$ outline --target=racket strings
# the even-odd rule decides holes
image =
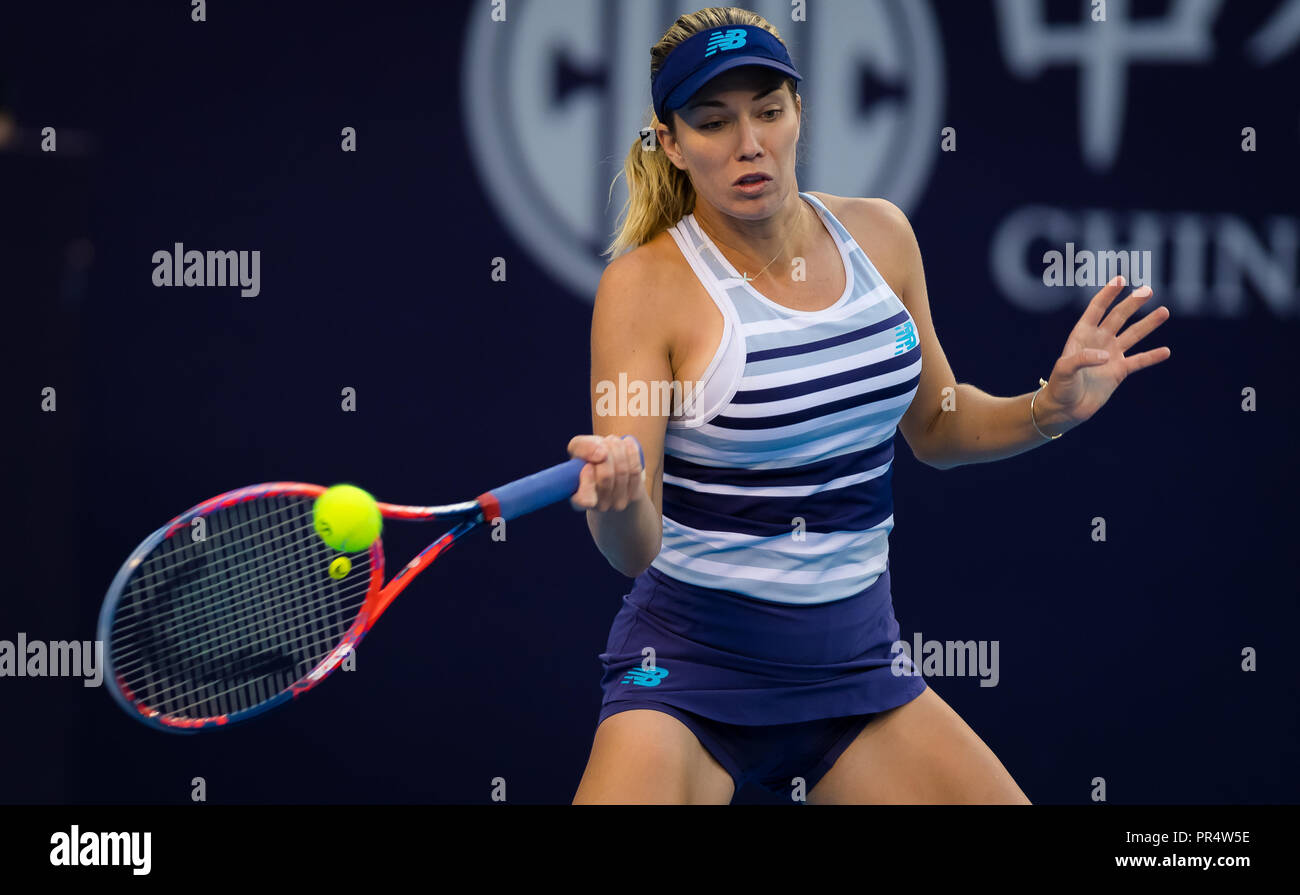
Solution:
[[[127,639],[132,636],[142,645],[140,650],[121,650],[123,656],[143,653],[146,667],[142,673],[139,662],[130,664],[123,660],[120,666],[127,680],[133,680],[147,693],[151,704],[170,708],[166,699],[187,683],[184,679],[168,687],[160,687],[148,674],[160,663],[158,657],[160,648],[174,650],[176,656],[168,656],[168,662],[173,667],[186,658],[183,648],[177,647],[175,636],[168,636],[179,630],[175,625],[169,633],[167,622],[172,614],[164,610],[171,605],[167,595],[187,587],[193,605],[202,605],[201,598],[213,596],[196,586],[195,568],[206,567],[210,558],[199,555],[203,548],[211,546],[198,541],[183,552],[175,548],[184,541],[176,540],[170,546],[170,550],[163,548],[154,556],[168,557],[169,561],[152,563],[158,568],[156,574],[140,576],[143,593],[159,598],[139,602],[136,615],[142,620],[140,625],[123,625],[115,641],[119,643],[131,642]],[[155,623],[150,631],[139,630],[150,617],[145,606],[154,612]],[[227,673],[232,669],[219,667],[212,661],[208,671],[217,674]],[[176,561],[176,554],[184,554],[184,559]],[[130,612],[122,614],[123,619],[131,617]],[[242,527],[231,525],[230,530]],[[218,692],[209,687],[209,693]]]
[[[242,606],[248,623],[243,628],[270,631],[271,637],[261,639],[268,642],[250,641],[247,631],[231,624],[211,635],[206,640],[226,641],[234,646],[224,652],[210,649],[203,656],[195,656],[197,649],[177,649],[176,656],[167,656],[170,664],[197,659],[206,665],[206,682],[197,695],[216,701],[218,715],[229,707],[220,697],[237,692],[239,684],[222,687],[232,677],[248,685],[252,698],[259,701],[270,697],[310,669],[294,666],[291,656],[306,646],[315,646],[315,653],[300,664],[310,664],[334,646],[334,634],[345,629],[347,619],[353,616],[364,596],[358,595],[355,606],[345,606],[331,616],[322,614],[321,596],[327,595],[317,587],[314,600],[297,600],[287,606],[307,620],[299,625],[284,624],[269,612],[269,604],[280,596],[273,582],[269,591],[265,581],[253,581],[246,563],[230,564],[227,556],[226,563],[235,588],[253,588],[266,604],[252,611]],[[183,679],[167,687],[152,687],[153,697],[164,701],[170,711],[178,714],[195,705],[194,700],[179,706],[167,704],[168,699],[175,701],[187,682]],[[282,544],[267,553],[263,558],[278,567],[283,567],[287,552]],[[260,578],[282,573],[264,562],[259,569]],[[321,622],[326,622],[326,630],[319,632],[322,636],[304,638],[300,632],[319,628]],[[212,593],[207,589],[199,594],[211,603]],[[233,571],[234,565],[246,566],[237,575]],[[198,647],[212,647],[212,642],[201,642]],[[275,529],[287,528],[282,524],[269,527]],[[344,622],[335,626],[328,625],[332,621]],[[314,579],[319,582],[324,576],[317,574]],[[218,606],[224,612],[230,607]],[[177,648],[170,642],[166,648]]]
[[[347,577],[341,581],[328,576],[328,565],[338,555],[317,536],[312,525],[310,496],[282,496],[245,501],[209,514],[205,539],[187,542],[176,536],[164,540],[140,565],[121,600],[112,635],[114,665],[138,700],[155,710],[175,717],[213,717],[251,708],[278,695],[318,665],[342,640],[369,592],[369,554],[362,554]]]
[[[242,562],[231,564],[223,569],[214,569],[205,577],[190,581],[192,595],[197,598],[203,596],[204,588],[199,587],[200,582],[209,581],[214,592],[220,587],[230,590],[235,578],[255,571],[257,566],[264,565],[266,560],[288,563],[301,558],[302,554],[316,557],[318,537],[313,528],[303,531],[303,519],[295,518],[279,525],[267,527],[267,533],[287,525],[296,525],[297,542],[257,554],[243,548],[251,545],[252,536],[242,539],[241,546],[230,545],[230,549],[239,550],[247,555]],[[181,615],[182,610],[168,614],[162,613],[142,618],[134,625],[124,624],[115,631],[129,637],[137,626],[168,624],[178,625],[191,623],[194,616],[204,614],[204,609],[191,607],[188,617]],[[163,572],[140,577],[143,587],[157,586],[159,574],[166,574],[165,570],[201,560],[197,553],[191,553],[184,561],[168,563]],[[244,599],[245,604],[262,598],[262,594],[254,593]],[[366,553],[360,563],[368,564],[368,553]],[[239,610],[242,606],[237,603],[230,608]],[[232,619],[238,616],[231,612]]]
[[[246,557],[242,562],[215,569],[206,578],[190,581],[190,595],[195,599],[215,595],[219,586],[232,597],[248,585],[242,579],[260,572],[268,561],[288,564],[305,554],[315,555],[315,531],[301,532],[296,542],[255,555],[244,549]],[[211,614],[211,607],[205,604],[195,603],[190,606],[188,611],[159,612],[149,616],[142,616],[136,624],[124,624],[115,630],[116,634],[126,637],[134,635],[136,629],[147,625],[156,629],[168,625],[177,628],[193,625],[198,617]],[[253,589],[245,599],[223,607],[230,627],[242,620],[247,621],[253,615],[245,611],[251,603],[265,599],[266,594]],[[228,632],[218,627],[213,633],[213,640],[228,637]],[[202,648],[207,643],[196,641],[191,644],[191,648]],[[210,587],[198,587],[200,580],[211,581]],[[289,520],[301,529],[303,519]],[[121,654],[126,657],[134,651],[126,650]],[[149,581],[148,586],[156,586],[158,581]],[[185,562],[193,562],[197,557],[193,555]],[[283,528],[284,524],[267,529]],[[273,581],[271,587],[277,586]]]
[[[154,579],[175,575],[178,566],[192,561],[204,548],[202,539],[195,538],[187,542],[174,534],[150,555],[151,567],[145,571],[143,562],[132,583],[142,586],[152,584]],[[300,524],[301,520],[295,516],[275,525],[265,525],[263,515],[257,515],[229,527],[225,532],[232,535],[241,528],[249,528],[248,532],[241,538],[229,538],[226,545],[229,549],[238,550],[256,540],[265,540],[276,528]],[[162,546],[172,547],[171,553],[162,553]],[[205,525],[213,517],[204,517]],[[164,557],[172,562],[163,562]]]
[[[238,649],[206,659],[208,665],[212,667],[214,674],[221,675],[238,671],[246,675],[251,673],[253,669],[248,649]],[[354,619],[363,600],[358,600],[356,605],[342,607],[328,616],[323,616],[318,620],[330,622]],[[300,631],[310,631],[315,621],[284,630],[286,635]],[[165,697],[179,687],[184,686],[184,682],[179,682],[171,687],[156,691],[154,696]],[[263,665],[270,661],[276,654],[269,649],[261,653]],[[141,671],[147,663],[137,661],[133,667],[132,671]],[[196,658],[196,656],[179,657],[185,659]],[[130,677],[124,670],[124,676]]]

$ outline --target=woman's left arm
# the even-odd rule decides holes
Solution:
[[[883,243],[896,259],[902,257],[900,298],[915,322],[922,351],[922,372],[917,394],[898,426],[918,460],[941,470],[969,463],[990,462],[1019,454],[1043,444],[1088,420],[1100,409],[1129,374],[1169,359],[1171,350],[1164,346],[1125,357],[1126,352],[1171,316],[1166,305],[1154,310],[1121,333],[1124,323],[1153,295],[1149,285],[1135,290],[1106,315],[1107,309],[1125,286],[1124,277],[1116,277],[1094,296],[1071,332],[1044,388],[1012,397],[994,397],[967,383],[956,383],[932,324],[919,245],[904,213],[886,200],[868,199],[856,205],[864,225],[875,233],[889,233]]]

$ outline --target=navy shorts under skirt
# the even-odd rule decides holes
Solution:
[[[597,724],[617,712],[640,708],[657,709],[679,718],[732,776],[737,789],[750,779],[775,792],[790,792],[791,777],[802,777],[809,792],[874,715],[911,701],[927,687],[906,655],[890,651],[900,634],[893,610],[888,569],[862,593],[829,603],[799,606],[763,601],[739,593],[687,584],[651,567],[636,578],[612,624],[605,651],[601,655],[603,700]],[[653,648],[653,666],[643,650]]]

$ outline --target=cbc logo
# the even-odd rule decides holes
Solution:
[[[509,230],[532,258],[575,295],[592,302],[606,260],[599,254],[611,238],[627,194],[621,176],[611,194],[610,185],[649,114],[649,48],[667,25],[660,4],[639,0],[513,0],[506,22],[492,22],[487,4],[476,8],[469,25],[461,80],[462,100],[471,152],[489,198]],[[804,78],[800,85],[806,112],[798,172],[800,187],[845,196],[882,196],[909,212],[923,191],[937,153],[944,87],[942,49],[928,0],[823,0],[809,5],[806,22],[791,22],[788,0],[754,0],[746,6],[776,24]]]

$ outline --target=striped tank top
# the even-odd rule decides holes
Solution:
[[[766,298],[743,279],[689,214],[668,230],[725,319],[722,339],[692,399],[668,420],[664,446],[662,549],[651,564],[666,575],[695,585],[737,592],[757,599],[786,604],[819,604],[846,598],[867,589],[886,569],[893,512],[891,481],[894,435],[918,387],[922,363],[917,331],[910,314],[851,235],[817,198],[802,191],[838,245],[846,275],[845,293],[830,308],[811,312],[789,309]]]

